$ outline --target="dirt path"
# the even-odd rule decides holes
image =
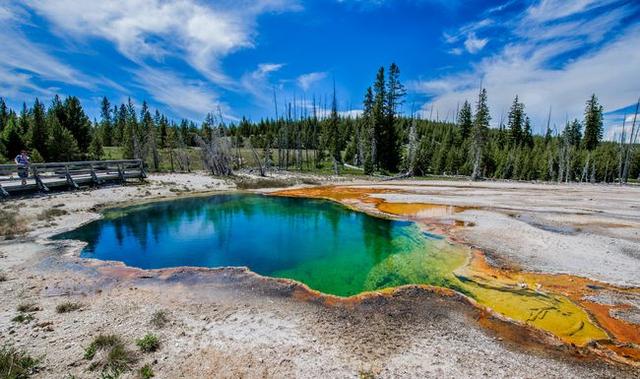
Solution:
[[[137,353],[133,369],[149,363],[158,377],[355,377],[372,374],[378,377],[490,376],[501,377],[575,377],[580,376],[637,377],[639,371],[631,367],[608,363],[562,345],[547,345],[545,336],[496,319],[472,306],[462,296],[409,286],[392,294],[370,297],[360,301],[336,302],[312,296],[301,286],[285,281],[266,279],[242,270],[217,270],[189,269],[146,271],[127,268],[118,264],[81,259],[72,254],[79,248],[46,241],[45,237],[96,218],[95,209],[108,204],[233,188],[229,183],[195,175],[153,176],[149,185],[107,188],[94,191],[59,194],[7,203],[3,206],[18,210],[32,231],[23,239],[3,242],[0,246],[0,270],[8,279],[0,284],[0,340],[22,348],[43,359],[38,377],[98,377],[98,372],[88,370],[91,363],[83,358],[84,350],[97,334],[119,334],[131,350],[135,350],[134,340],[151,331],[160,337],[161,347],[156,353]],[[460,231],[461,236],[480,244],[484,242],[478,226],[487,221],[470,210],[461,214],[477,225]],[[433,203],[437,195],[444,205],[467,195],[449,193],[451,183],[443,183],[427,189],[441,194],[423,194]],[[606,224],[588,232],[626,243],[634,243],[634,233],[614,234]],[[40,309],[31,313],[34,319],[24,323],[13,322],[18,305],[32,302]],[[154,311],[166,310],[169,323],[161,329],[150,323]],[[67,301],[82,303],[81,310],[61,314],[54,311],[57,305]],[[638,222],[632,212],[619,208],[617,222]],[[596,273],[614,282],[618,279],[633,282],[634,277],[616,276],[602,268]],[[48,219],[37,220],[44,210],[55,208],[68,212]],[[516,198],[505,202],[505,207],[528,207]],[[543,262],[558,263],[536,249],[535,254]],[[505,252],[504,259],[515,259],[518,251]],[[608,212],[594,214],[609,220]],[[124,376],[136,377],[134,369]],[[478,195],[478,202],[486,200],[486,196]],[[486,191],[469,187],[469,191]]]

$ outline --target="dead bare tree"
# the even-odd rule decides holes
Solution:
[[[266,171],[265,166],[260,159],[260,158],[257,152],[254,148],[250,141],[249,142],[249,147],[251,150],[257,165],[258,165],[260,176],[265,177],[266,175]],[[267,158],[265,156],[265,162]]]
[[[231,150],[228,141],[222,134],[223,127],[221,125],[213,131],[210,141],[206,141],[201,137],[196,135],[196,142],[200,148],[205,168],[209,170],[214,176],[228,176],[233,174],[232,165],[233,160]]]
[[[417,152],[417,145],[418,141],[417,134],[416,121],[414,116],[412,116],[409,132],[409,141],[407,155],[408,168],[407,173],[408,176],[413,176],[415,171],[415,167]]]
[[[636,141],[640,130],[639,126],[636,130],[636,124],[638,113],[640,106],[640,99],[639,97],[635,110],[631,130],[629,141],[625,150],[624,168],[623,169],[622,181],[625,183],[627,182],[629,174],[630,162],[631,157],[635,149]]]

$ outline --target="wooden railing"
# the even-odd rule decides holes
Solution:
[[[103,183],[116,181],[123,182],[131,178],[145,179],[146,175],[143,160],[110,160],[106,161],[88,161],[66,162],[36,163],[26,166],[14,164],[0,165],[0,197],[6,197],[13,193],[31,190],[36,190],[46,192],[53,188],[65,187],[70,188],[78,188],[82,185],[98,185]]]

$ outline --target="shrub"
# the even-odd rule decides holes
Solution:
[[[22,323],[27,323],[33,320],[35,318],[30,314],[20,313],[19,315],[15,316],[12,320],[13,322]]]
[[[154,377],[155,375],[151,366],[152,365],[146,364],[144,366],[139,369],[139,377],[143,379],[149,379]]]
[[[152,334],[148,333],[142,338],[136,341],[136,345],[144,352],[153,352],[158,350],[160,343],[158,337]]]
[[[39,359],[32,358],[28,353],[7,346],[0,348],[0,378],[13,379],[22,379],[27,378],[36,372]]]
[[[166,326],[166,324],[170,322],[167,312],[163,310],[159,310],[154,312],[150,321],[151,325],[152,325],[157,328],[160,329]]]
[[[0,282],[4,282],[8,280],[8,278],[6,274],[2,272],[0,272]]]
[[[59,313],[66,313],[78,310],[82,308],[82,304],[81,303],[73,302],[63,302],[65,303],[58,304],[56,307],[56,312]]]
[[[41,309],[34,303],[29,302],[31,303],[23,303],[19,305],[18,304],[17,311],[24,313],[29,313],[38,311]]]

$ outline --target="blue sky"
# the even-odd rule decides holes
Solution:
[[[465,1],[449,0],[230,0],[208,1],[117,0],[97,2],[64,0],[0,1],[0,94],[15,108],[38,97],[48,102],[55,93],[79,96],[92,116],[96,116],[100,97],[106,95],[114,102],[123,102],[129,96],[139,102],[144,99],[172,117],[202,120],[207,112],[219,109],[231,120],[244,116],[254,119],[274,116],[274,89],[281,112],[286,102],[295,100],[307,111],[314,96],[321,104],[331,93],[334,79],[341,111],[357,113],[366,87],[370,85],[379,66],[397,62],[409,94],[403,112],[451,120],[458,105],[466,99],[474,101],[481,82],[487,88],[494,125],[498,123],[516,94],[523,100],[538,132],[544,127],[551,106],[552,123],[561,128],[567,118],[581,117],[586,99],[595,91],[606,109],[609,138],[619,129],[625,112],[629,112],[640,93],[640,4],[636,1],[596,0]]]

